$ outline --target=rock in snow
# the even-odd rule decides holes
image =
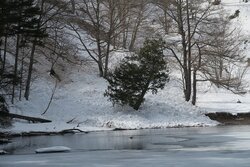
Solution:
[[[63,146],[54,146],[52,147],[44,148],[40,148],[35,150],[36,153],[49,153],[64,152],[69,152],[71,149],[67,147]]]

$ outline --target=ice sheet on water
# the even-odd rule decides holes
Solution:
[[[0,150],[0,155],[8,154],[7,153],[7,152],[3,150]]]
[[[69,147],[61,146],[52,146],[54,147],[40,148],[35,150],[36,153],[48,153],[63,152],[69,152],[71,149]]]

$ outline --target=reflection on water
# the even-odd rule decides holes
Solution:
[[[11,154],[33,154],[35,149],[43,147],[58,146],[66,146],[72,148],[72,152],[82,152],[102,150],[145,150],[168,151],[210,151],[227,150],[231,151],[246,150],[250,150],[250,136],[248,132],[249,126],[224,127],[189,128],[158,129],[144,130],[122,131],[95,132],[86,134],[83,134],[56,136],[24,137],[14,138],[12,143],[0,145],[0,149],[4,149]]]

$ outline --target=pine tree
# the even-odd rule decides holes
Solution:
[[[38,45],[43,45],[42,41],[40,40],[42,39],[46,37],[47,37],[46,28],[41,25],[42,21],[42,16],[43,2],[41,5],[41,9],[37,8],[39,7],[30,8],[28,11],[29,14],[32,14],[37,16],[37,18],[33,18],[30,23],[31,26],[32,24],[30,31],[29,29],[28,37],[32,38],[31,39],[32,45],[30,57],[29,62],[28,76],[27,77],[26,83],[24,96],[27,101],[29,99],[30,89],[31,80],[33,68],[34,60],[34,56],[37,44]]]
[[[141,105],[145,101],[144,97],[147,92],[150,91],[154,94],[158,93],[158,89],[163,89],[169,77],[168,74],[166,61],[164,60],[163,47],[164,43],[160,40],[146,40],[143,48],[141,48],[138,55],[134,55],[130,57],[126,57],[122,62],[119,67],[114,70],[114,72],[109,74],[107,78],[109,85],[104,95],[109,97],[109,100],[115,104],[128,105],[132,107],[137,111]]]
[[[4,10],[6,2],[6,0],[1,0],[0,3],[0,39],[3,35],[4,29]]]
[[[40,25],[40,21],[41,11],[39,8],[34,5],[34,0],[15,0],[13,1],[12,2],[12,10],[11,14],[14,14],[19,17],[17,17],[17,21],[14,27],[15,32],[16,36],[16,52],[15,56],[14,75],[13,83],[12,96],[12,103],[14,102],[15,90],[15,86],[19,81],[18,71],[19,49],[26,43],[31,43],[33,44],[31,53],[32,61],[29,61],[33,64],[33,60],[35,47],[33,47],[39,43],[38,39],[46,36],[45,31],[44,29],[41,29]],[[32,65],[30,70],[29,71],[28,78],[31,78]],[[26,93],[26,99],[28,99],[28,93]],[[22,45],[20,45],[20,41],[22,38]],[[29,89],[29,85],[27,89],[25,90]],[[30,85],[30,81],[28,84]]]
[[[5,27],[6,22],[5,18],[5,14],[6,4],[7,4],[6,0],[1,0],[0,3],[0,61],[2,65],[0,70],[0,74],[4,73],[3,72],[3,64],[2,51],[3,40],[2,38],[4,37]]]

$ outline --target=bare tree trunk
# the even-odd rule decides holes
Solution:
[[[156,0],[156,5],[162,10],[163,14],[163,19],[161,18],[162,16],[160,15],[159,19],[161,23],[163,26],[163,28],[166,34],[170,33],[169,32],[170,26],[171,26],[170,24],[170,20],[167,18],[169,18],[168,13],[170,5],[170,1],[166,0],[158,0],[157,2]]]
[[[164,10],[164,23],[165,21],[164,27],[165,33],[168,34],[169,32],[170,26],[168,22],[169,22],[167,18],[168,18],[168,16],[166,10]]]
[[[12,104],[14,103],[15,93],[15,85],[17,84],[18,78],[18,66],[19,50],[19,44],[20,36],[21,35],[17,34],[16,49],[15,61],[14,68],[14,76],[12,86],[13,86],[12,89],[12,101],[11,99]]]
[[[99,39],[97,39],[98,55],[99,53],[98,58],[98,64],[99,72],[99,76],[102,77],[104,76],[103,66],[102,53],[101,44],[101,40]]]
[[[189,63],[188,65],[189,59],[188,54],[189,48],[188,48],[187,47],[186,34],[184,30],[183,19],[183,14],[182,9],[183,11],[181,4],[182,6],[182,0],[179,0],[179,3],[177,7],[178,13],[178,26],[179,32],[181,35],[182,40],[183,58],[183,66],[182,66],[184,74],[184,90],[185,100],[188,101],[190,100],[191,94],[191,80],[189,68]],[[187,48],[188,50],[187,52]]]
[[[192,100],[192,104],[195,105],[197,100],[197,71],[200,70],[201,66],[202,58],[201,46],[200,48],[199,44],[196,44],[196,45],[198,49],[198,56],[195,58],[199,58],[198,59],[197,65],[194,65],[193,78],[193,93]]]
[[[141,16],[137,16],[139,17],[136,23],[136,27],[135,25],[134,30],[132,33],[132,36],[131,41],[129,46],[129,50],[132,51],[134,50],[134,47],[137,36],[138,30],[139,32],[139,27],[141,23]]]
[[[138,110],[143,101],[143,98],[147,92],[150,82],[151,79],[150,78],[147,84],[146,84],[144,89],[142,91],[139,98],[136,103],[134,107],[135,110]]]
[[[2,73],[6,72],[5,71],[6,60],[7,48],[7,42],[8,38],[6,34],[5,36],[4,43],[4,49],[3,60]]]
[[[26,84],[24,97],[25,97],[26,100],[30,99],[29,98],[30,91],[30,87],[32,75],[34,60],[34,56],[36,45],[36,38],[34,42],[33,41],[32,48],[30,58],[28,73]]]
[[[187,41],[188,45],[188,52],[187,65],[188,67],[187,72],[188,70],[187,75],[188,73],[186,84],[187,91],[187,95],[186,100],[189,101],[191,96],[192,89],[191,72],[191,65],[192,67],[191,61],[192,57],[191,59],[191,53],[192,55],[191,51],[192,47],[191,49],[191,28],[190,21],[189,4],[189,0],[186,0],[187,9],[186,10],[187,21],[188,33],[188,37]]]
[[[101,77],[105,76],[104,75],[103,68],[103,64],[101,63],[101,59],[98,63],[99,75]]]
[[[122,47],[126,49],[127,49],[127,45],[128,33],[128,28],[124,29],[124,30],[122,34],[123,35],[122,38],[123,39],[122,42]]]
[[[222,78],[223,74],[223,59],[221,57],[220,59],[219,62],[220,60],[219,65],[219,77]]]
[[[110,41],[108,41],[107,45],[107,49],[105,57],[105,64],[103,77],[106,78],[107,77],[108,69],[109,58],[110,50]]]
[[[133,30],[131,40],[129,47],[130,52],[131,51],[134,51],[134,47],[137,37],[137,33],[138,35],[139,28],[142,23],[144,15],[144,13],[146,2],[142,1],[141,2],[137,10],[139,10],[136,12],[138,12],[136,17],[135,26],[134,25]]]
[[[129,21],[128,20],[128,24],[124,16],[121,17],[124,17],[122,22],[123,26],[122,24],[123,29],[122,27],[123,31],[122,32],[122,47],[126,49],[129,47],[127,47],[128,33],[128,25]]]
[[[23,75],[24,63],[24,53],[23,56],[21,60],[21,64],[20,75],[20,79],[19,92],[19,99],[21,102],[22,98],[22,91],[23,81],[22,83],[23,79]]]
[[[198,70],[194,69],[193,74],[193,89],[192,104],[195,105],[196,104],[197,94],[197,80],[196,75],[197,71]]]

